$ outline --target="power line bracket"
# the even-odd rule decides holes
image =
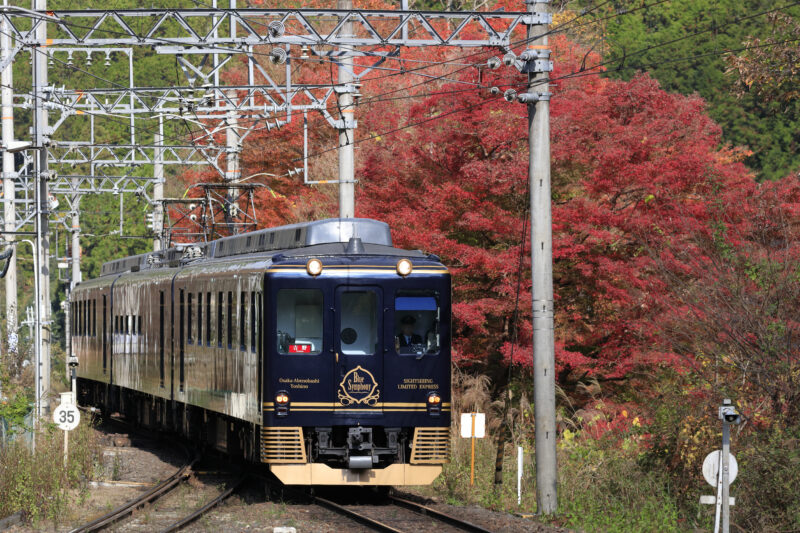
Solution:
[[[522,16],[520,20],[521,20],[522,24],[529,25],[535,25],[552,24],[552,14],[548,13],[533,13],[531,14]],[[545,1],[540,3],[546,3]]]

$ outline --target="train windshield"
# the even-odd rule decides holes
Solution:
[[[341,350],[343,354],[352,355],[372,355],[376,353],[378,341],[377,294],[372,290],[349,290],[341,293],[341,305],[340,332]]]
[[[278,350],[280,354],[316,355],[322,352],[323,330],[323,294],[321,290],[313,289],[280,289],[277,295],[277,336]]]
[[[395,300],[394,326],[395,330],[395,347],[398,354],[403,355],[411,355],[434,354],[438,353],[440,348],[440,334],[439,330],[440,318],[439,296],[438,291],[418,290],[416,291],[398,291]]]

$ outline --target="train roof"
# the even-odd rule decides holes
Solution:
[[[207,260],[268,252],[279,252],[288,257],[310,253],[326,255],[348,254],[347,247],[352,237],[360,240],[358,254],[405,255],[416,253],[393,248],[388,224],[376,220],[359,218],[335,218],[288,225],[227,237],[204,243],[179,245],[162,251],[135,255],[107,262],[102,265],[100,276],[112,275],[157,266],[180,266],[182,259]]]

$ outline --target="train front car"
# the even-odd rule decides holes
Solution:
[[[450,426],[450,274],[435,256],[392,248],[387,225],[362,220],[348,242],[322,244],[286,252],[275,257],[266,275],[265,291],[271,310],[266,319],[266,361],[261,445],[262,459],[283,483],[297,485],[427,485],[436,478],[449,456]]]

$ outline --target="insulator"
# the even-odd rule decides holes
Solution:
[[[283,36],[285,32],[285,27],[282,22],[277,20],[272,20],[268,25],[268,32],[272,38],[277,38]]]
[[[507,89],[504,93],[504,99],[509,102],[511,102],[515,100],[517,96],[517,92],[513,89]]]
[[[69,50],[68,55],[67,66],[73,66],[73,52]]]
[[[506,66],[513,66],[516,61],[516,57],[514,53],[513,52],[509,52],[504,55],[502,60],[503,62]]]
[[[87,52],[87,56],[86,63],[87,66],[91,66],[92,64],[92,57],[91,52]]]
[[[494,57],[490,57],[487,61],[487,67],[491,69],[495,69],[499,67],[501,65],[501,61],[499,58],[492,56]]]
[[[109,66],[111,65],[110,56],[110,52],[106,52],[105,55],[105,59],[104,64],[105,66]]]
[[[286,63],[288,55],[285,49],[280,47],[276,47],[271,50],[270,55],[270,60],[275,64],[282,64]]]
[[[494,86],[492,88],[491,86],[490,92],[492,95],[496,95],[500,94],[500,90],[498,87]]]

